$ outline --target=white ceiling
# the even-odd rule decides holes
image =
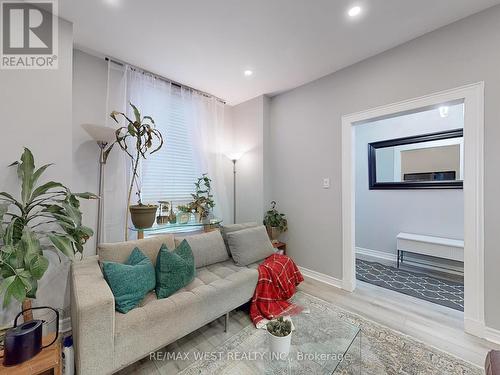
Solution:
[[[236,104],[262,94],[278,93],[316,79],[462,18],[497,4],[500,0],[175,0],[60,0],[60,15],[74,23],[74,38],[77,46],[114,57],[225,99],[231,104]],[[352,5],[360,5],[364,8],[360,17],[351,20],[345,13]],[[249,78],[242,75],[247,68],[255,73]]]

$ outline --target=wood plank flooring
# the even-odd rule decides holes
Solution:
[[[331,302],[338,306],[408,335],[427,344],[449,353],[462,359],[482,367],[487,352],[491,349],[500,349],[500,346],[468,334],[463,331],[463,313],[452,309],[359,281],[357,283],[357,289],[351,293],[307,277],[298,289],[327,301]]]

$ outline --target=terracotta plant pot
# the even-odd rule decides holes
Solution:
[[[268,234],[269,237],[273,243],[276,242],[278,242],[278,239],[281,233],[279,227],[274,227],[266,226],[266,227]]]
[[[133,224],[135,228],[140,229],[152,228],[156,218],[156,214],[158,207],[157,205],[132,205],[130,207],[131,219]]]

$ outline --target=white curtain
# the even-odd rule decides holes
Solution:
[[[213,214],[227,221],[230,217],[230,209],[226,193],[227,177],[223,170],[227,164],[223,154],[225,138],[224,129],[224,103],[216,99],[165,81],[127,66],[127,68],[116,69],[116,74],[110,74],[110,93],[108,101],[109,112],[116,109],[134,117],[129,103],[133,103],[141,111],[141,115],[151,116],[165,139],[162,149],[141,161],[138,183],[144,203],[156,203],[160,200],[174,201],[174,205],[186,203],[190,198],[190,193],[194,191],[194,182],[203,173],[208,173],[212,180],[213,191],[216,204]],[[104,224],[106,241],[119,241],[124,239],[127,188],[131,177],[130,159],[118,148],[112,152],[114,159],[109,161],[106,169],[107,187],[106,191]],[[133,205],[137,200],[135,186],[131,201]],[[135,238],[134,234],[129,232],[129,238]],[[114,183],[109,181],[115,177]]]
[[[192,98],[191,105],[193,117],[192,137],[197,156],[201,163],[203,171],[207,173],[211,177],[216,205],[214,208],[214,215],[225,220],[229,224],[231,206],[228,199],[227,184],[233,181],[227,181],[227,174],[225,168],[228,164],[224,151],[227,151],[227,147],[229,135],[226,132],[225,119],[224,115],[225,109],[225,104],[213,97],[209,97],[203,94],[195,93]]]
[[[121,150],[117,144],[109,155],[105,168],[103,228],[102,237],[102,242],[118,242],[124,240],[125,217],[126,209],[127,190],[129,175],[128,168],[129,164],[125,154]],[[106,126],[114,128],[125,125],[122,121],[118,126],[108,115],[114,110],[122,112],[126,112],[127,94],[127,79],[126,68],[117,64],[108,61],[108,77],[107,92],[106,115]]]

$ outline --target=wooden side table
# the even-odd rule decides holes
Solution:
[[[34,357],[31,359],[18,365],[6,367],[3,364],[3,351],[0,351],[0,375],[36,375],[45,373],[51,370],[54,375],[62,375],[61,350],[61,344],[59,339],[54,344],[44,349]],[[53,335],[48,335],[43,338],[43,345],[46,345],[55,339]]]
[[[278,250],[276,251],[283,255],[286,255],[286,250],[287,246],[286,243],[282,242],[274,242],[272,246]]]

